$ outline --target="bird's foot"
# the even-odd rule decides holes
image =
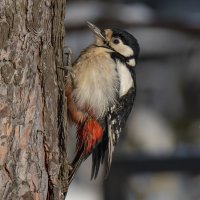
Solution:
[[[69,75],[71,77],[74,78],[73,68],[72,65],[72,60],[71,62],[72,58],[71,59],[72,55],[72,51],[68,46],[64,46],[64,53],[66,57],[66,65],[64,67],[65,74],[66,80]]]
[[[72,55],[72,51],[68,46],[64,46],[64,53],[66,57],[64,57],[64,67],[58,67],[58,68],[63,70],[65,74],[65,77],[69,76],[67,75],[71,75],[73,74],[72,71],[72,64],[71,59]]]
[[[69,173],[69,175],[72,170],[73,172],[74,166],[73,168],[72,164],[68,164]]]

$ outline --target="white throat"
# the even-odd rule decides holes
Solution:
[[[120,83],[120,92],[119,90],[120,97],[126,94],[131,87],[134,87],[134,83],[130,72],[126,66],[126,65],[122,63],[118,60],[117,63],[117,70],[119,75]]]

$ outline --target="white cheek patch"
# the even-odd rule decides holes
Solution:
[[[134,55],[134,53],[132,49],[128,46],[124,44],[122,42],[118,44],[112,44],[111,42],[111,47],[116,51],[120,53],[122,55],[126,57],[128,57]]]
[[[131,59],[126,63],[129,65],[133,67],[135,67],[136,63],[134,58],[132,59]]]
[[[119,75],[120,83],[120,97],[126,94],[131,87],[134,87],[134,83],[130,72],[127,68],[126,65],[123,64],[119,61],[117,61],[117,70]]]
[[[120,49],[120,53],[126,57],[132,56],[133,55],[133,51],[129,46],[122,44],[120,48],[118,49]]]

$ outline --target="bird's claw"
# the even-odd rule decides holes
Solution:
[[[68,46],[64,46],[64,54],[66,55],[67,63],[67,67],[71,67],[72,69],[72,64],[71,59],[72,55],[72,51]]]
[[[71,59],[72,55],[72,51],[68,46],[64,46],[64,53],[66,57],[66,66],[65,64],[63,68],[61,67],[58,68],[65,70],[64,71],[66,79],[67,79],[68,76],[74,77],[73,69]]]
[[[68,166],[69,171],[69,175],[71,171],[73,171],[74,168],[73,167],[70,163]]]

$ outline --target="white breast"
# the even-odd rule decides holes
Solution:
[[[125,65],[119,61],[117,61],[117,70],[119,75],[120,83],[120,97],[126,94],[128,90],[132,87],[134,87],[134,84],[131,74],[127,68],[126,65]]]

